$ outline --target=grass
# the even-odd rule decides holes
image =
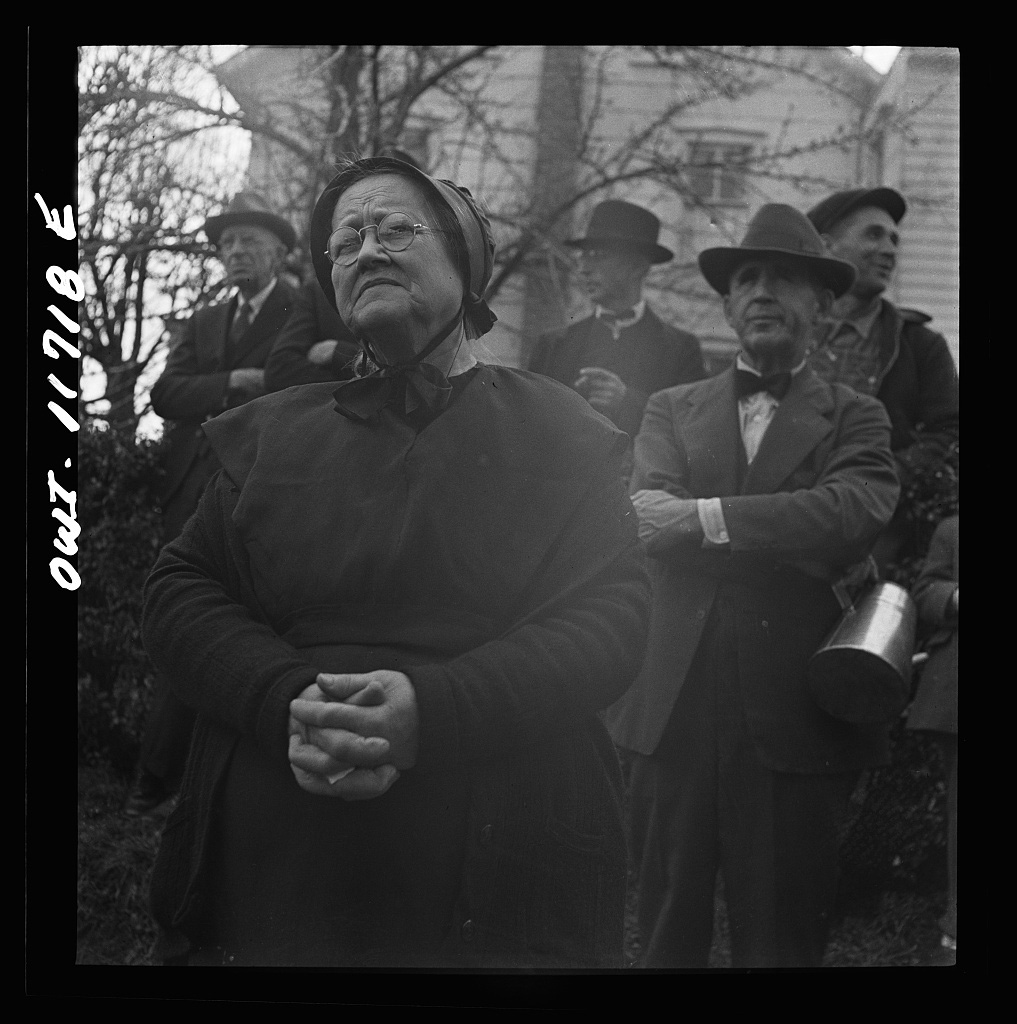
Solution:
[[[77,927],[76,965],[155,965],[152,953],[157,931],[148,911],[148,881],[158,848],[162,822],[145,819],[128,819],[119,812],[128,788],[125,780],[103,768],[78,768]]]
[[[148,880],[158,847],[162,821],[126,818],[119,812],[127,789],[127,780],[106,768],[78,768],[77,942],[76,965],[156,965],[152,952],[157,932],[148,912]],[[832,930],[825,967],[894,967],[918,965],[921,953],[933,946],[938,939],[937,919],[942,910],[944,892],[934,884],[919,891],[912,889],[865,892],[854,898]],[[726,926],[722,896],[719,892],[715,942],[710,967],[729,967],[725,938]],[[627,927],[627,955],[633,960],[637,952],[630,903]]]

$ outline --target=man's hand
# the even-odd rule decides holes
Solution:
[[[311,346],[307,353],[307,357],[308,361],[317,366],[327,366],[331,361],[338,343],[337,339],[327,339],[318,342]]]
[[[627,386],[621,378],[612,372],[599,367],[585,367],[580,369],[580,375],[574,383],[575,390],[586,398],[591,407],[604,414],[616,411],[626,396]]]
[[[251,367],[247,368],[240,368],[230,371],[228,383],[228,389],[253,398],[265,394],[264,373],[263,369]]]
[[[638,536],[646,545],[647,553],[652,554],[659,550],[690,541],[702,542],[704,534],[698,512],[698,501],[693,498],[679,498],[663,490],[639,490],[630,497],[639,519]]]

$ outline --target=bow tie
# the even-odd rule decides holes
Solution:
[[[790,384],[792,376],[790,372],[783,372],[764,377],[740,368],[736,368],[736,387],[738,398],[743,398],[765,390],[778,400],[783,398]]]
[[[453,389],[445,375],[432,364],[422,362],[401,366],[382,366],[365,376],[344,382],[333,393],[336,411],[351,420],[368,420],[386,406],[391,405],[399,412],[409,414],[422,407],[436,414],[446,406]]]

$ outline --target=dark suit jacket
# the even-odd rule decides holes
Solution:
[[[197,310],[187,322],[182,339],[170,353],[163,373],[151,390],[152,409],[165,420],[168,443],[162,499],[165,539],[175,537],[195,508],[205,485],[219,467],[201,428],[203,422],[227,408],[243,404],[246,398],[228,390],[229,371],[238,368],[263,368],[270,351],[293,306],[295,291],[280,278],[234,352],[227,354],[227,335],[236,307],[236,299]]]
[[[907,719],[908,728],[957,734],[958,700],[958,660],[959,634],[958,619],[951,606],[952,594],[959,584],[959,515],[952,515],[938,525],[931,541],[928,554],[912,590],[921,623],[935,628],[926,645],[930,657],[921,671],[917,693]]]
[[[349,379],[353,374],[350,364],[360,352],[360,346],[326,298],[317,282],[313,281],[303,286],[297,293],[290,316],[273,346],[265,365],[265,383],[267,392],[279,391],[295,385]],[[332,339],[339,341],[331,361],[325,365],[317,365],[308,361],[307,354],[316,342]]]
[[[599,366],[617,374],[628,385],[628,393],[620,410],[610,419],[633,438],[638,432],[647,400],[650,394],[668,387],[701,379],[706,375],[698,340],[694,335],[662,322],[647,305],[643,318],[622,332],[616,343],[608,327],[592,315],[562,330],[542,335],[538,340],[531,356],[528,369],[551,377],[571,387],[584,366]]]
[[[774,770],[808,773],[843,771],[886,760],[886,731],[852,727],[821,712],[807,692],[806,664],[841,612],[830,585],[846,568],[864,558],[875,536],[892,514],[899,492],[889,441],[889,420],[880,402],[843,386],[825,384],[810,369],[798,374],[776,412],[753,463],[746,469],[739,427],[733,367],[709,379],[652,395],[636,442],[631,490],[660,489],[683,498],[720,497],[731,544],[671,546],[650,558],[654,597],[647,654],[639,678],[606,717],[616,744],[643,754],[654,753],[687,675],[713,604],[721,592],[737,608],[739,677],[747,723],[763,762]]]

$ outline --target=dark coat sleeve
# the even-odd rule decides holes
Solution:
[[[229,391],[229,375],[232,368],[263,368],[273,344],[290,314],[295,293],[286,282],[279,280],[266,299],[257,316],[242,339],[238,349],[227,364],[224,344],[231,303],[215,305],[196,311],[186,324],[183,336],[168,358],[166,368],[151,392],[153,410],[166,420],[199,423],[209,416],[247,402],[252,395],[244,391]]]
[[[829,412],[829,419],[805,419],[809,406],[792,412],[790,405],[782,421],[771,424],[765,444],[784,434],[784,438],[756,456],[763,463],[783,460],[794,437],[801,431],[815,440],[804,445],[799,465],[785,464],[779,485],[752,493],[737,493],[734,487],[724,493],[705,493],[691,482],[688,449],[684,446],[690,424],[673,419],[678,388],[651,396],[636,446],[636,466],[631,489],[662,489],[682,499],[719,497],[734,559],[810,562],[816,560],[834,565],[849,565],[865,557],[876,535],[891,518],[900,492],[889,444],[889,422],[880,402],[840,388],[831,392],[841,404]],[[668,552],[670,562],[699,564],[702,554],[698,546],[683,545]],[[710,458],[733,464],[733,456],[722,458],[724,439],[716,431],[718,418],[710,420]],[[731,439],[738,438],[733,409],[730,419]],[[825,421],[830,423],[829,434],[822,433]]]
[[[889,413],[893,430],[893,446],[904,480],[908,479],[909,471],[941,457],[948,446],[959,439],[959,381],[955,364],[944,336],[908,318],[909,311],[904,311],[905,320],[901,334],[901,346],[897,363],[891,370],[879,395]]]
[[[358,354],[359,346],[336,312],[327,304],[316,281],[299,289],[291,315],[274,345],[265,365],[265,385],[268,392],[279,391],[294,385],[339,380],[351,375],[348,365]],[[337,344],[331,360],[328,364],[314,364],[307,358],[312,345],[325,340],[336,340]]]
[[[180,342],[170,351],[164,371],[151,390],[152,410],[163,419],[181,421],[199,421],[222,410],[225,406],[230,372],[218,365],[214,369],[201,365],[199,357],[199,330],[206,332],[225,329],[226,310],[222,307],[196,311],[187,321]]]
[[[205,491],[194,514],[180,535],[162,550],[144,588],[142,634],[146,649],[155,667],[167,676],[179,698],[186,704],[235,731],[253,736],[273,755],[286,760],[289,701],[316,680],[317,670],[272,631],[261,611],[247,573],[247,553],[231,517],[238,494],[228,476],[221,470]]]
[[[722,506],[733,552],[763,551],[769,556],[793,561],[817,559],[847,566],[866,556],[878,532],[891,520],[900,490],[889,447],[889,424],[884,410],[877,401],[859,396],[844,403],[836,427],[836,441],[811,484],[769,494],[744,494],[722,497]]]

